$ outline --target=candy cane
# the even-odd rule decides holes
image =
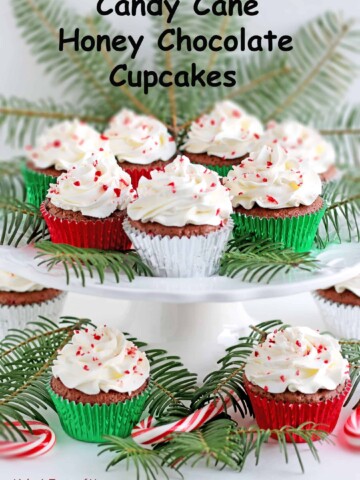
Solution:
[[[5,458],[9,459],[18,458],[34,458],[47,453],[54,447],[56,440],[55,434],[48,426],[36,421],[31,421],[27,422],[32,431],[23,427],[18,421],[5,425],[10,426],[14,426],[28,438],[29,438],[29,442],[0,441],[0,458]]]
[[[190,432],[200,427],[210,420],[224,411],[225,407],[230,407],[232,403],[230,397],[228,397],[224,402],[220,399],[210,403],[204,407],[195,411],[191,415],[170,424],[160,426],[156,426],[156,421],[153,417],[149,417],[139,423],[132,431],[132,437],[139,445],[149,445],[163,442],[171,433],[178,432]]]
[[[355,447],[360,447],[360,408],[355,409],[347,420],[344,427],[345,438],[349,444]]]

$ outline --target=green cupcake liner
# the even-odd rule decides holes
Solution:
[[[234,221],[234,237],[240,236],[249,233],[253,233],[258,239],[268,239],[274,242],[283,244],[285,248],[291,248],[297,252],[306,252],[311,250],[318,228],[326,210],[325,204],[323,208],[314,213],[296,217],[292,217],[281,219],[256,217],[251,215],[234,213],[232,216]]]
[[[124,438],[128,437],[131,433],[133,428],[140,420],[145,408],[145,404],[150,394],[150,386],[140,394],[133,398],[124,402],[115,403],[110,405],[102,404],[95,404],[95,405],[72,402],[63,398],[54,392],[49,384],[48,390],[57,412],[62,426],[65,432],[71,437],[77,440],[92,443],[101,443],[105,441],[103,436],[112,435]]]
[[[49,176],[33,170],[28,168],[25,163],[22,167],[22,174],[25,182],[27,194],[27,202],[37,207],[40,207],[41,203],[45,200],[50,184],[56,183],[57,179],[56,177]]]
[[[214,171],[219,174],[220,177],[226,177],[228,174],[233,168],[233,166],[218,166],[210,165],[206,165],[204,166],[210,170]]]

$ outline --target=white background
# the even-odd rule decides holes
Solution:
[[[27,479],[36,480],[53,478],[57,480],[77,480],[94,479],[98,480],[133,479],[135,475],[127,474],[121,468],[109,474],[105,473],[106,459],[96,460],[97,447],[73,442],[68,439],[55,419],[52,424],[58,435],[58,443],[52,454],[34,462],[0,462],[0,480]],[[55,85],[52,80],[44,76],[43,68],[36,64],[15,25],[11,10],[11,0],[0,0],[0,55],[1,61],[0,94],[13,95],[35,99],[45,97],[64,98],[62,90]],[[340,437],[336,446],[320,446],[321,465],[316,464],[306,452],[304,456],[307,473],[301,478],[295,461],[291,459],[289,467],[285,465],[273,446],[266,449],[259,467],[255,469],[251,460],[240,478],[247,480],[262,478],[269,480],[285,477],[289,479],[304,478],[308,480],[325,478],[333,480],[346,476],[355,479],[359,471],[360,455],[345,448]],[[303,22],[328,9],[343,10],[346,17],[360,17],[360,2],[356,0],[264,0],[259,2],[261,14],[250,22],[253,32],[270,28],[279,33],[291,33]],[[249,302],[248,307],[253,316],[259,321],[274,318],[281,318],[288,323],[313,325],[316,329],[324,327],[310,295],[304,294],[284,299]],[[116,324],[118,315],[125,308],[123,302],[70,295],[66,307],[65,313],[85,317],[89,316],[101,323]],[[185,478],[200,480],[238,478],[239,474],[211,472],[202,469],[186,472]],[[114,16],[113,21],[119,26],[119,30],[133,34],[145,30],[147,23],[146,19],[128,20],[123,22]],[[82,12],[87,12],[95,4],[95,0],[58,0],[70,5]],[[357,79],[348,97],[354,101],[359,101],[360,83]],[[12,155],[14,151],[2,144],[0,135],[0,157],[4,158]],[[122,328],[131,330],[131,324],[123,324]],[[178,346],[179,350],[186,349],[186,345]],[[71,98],[70,91],[67,98]]]

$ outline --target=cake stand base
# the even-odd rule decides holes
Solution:
[[[150,348],[165,348],[173,354],[180,355],[185,364],[190,370],[198,372],[207,372],[216,367],[216,361],[222,356],[226,348],[236,343],[237,339],[249,333],[249,325],[257,323],[247,313],[242,303],[213,303],[175,304],[151,302],[124,302],[124,307],[117,319],[117,326],[148,343]]]

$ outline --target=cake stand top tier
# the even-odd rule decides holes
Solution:
[[[38,261],[34,260],[35,252],[34,248],[30,246],[16,249],[12,247],[0,247],[0,268],[31,279],[48,287],[94,296],[143,301],[178,303],[223,302],[238,302],[263,298],[278,297],[330,287],[337,283],[345,281],[360,273],[360,245],[355,243],[330,246],[317,256],[322,267],[317,271],[307,271],[295,270],[287,274],[280,275],[269,284],[244,282],[239,278],[230,278],[218,276],[207,278],[154,278],[138,277],[130,283],[124,275],[117,284],[110,272],[103,285],[96,279],[86,278],[86,287],[83,287],[79,279],[71,278],[70,284],[66,285],[66,279],[63,266],[48,272],[46,267],[38,267]]]

